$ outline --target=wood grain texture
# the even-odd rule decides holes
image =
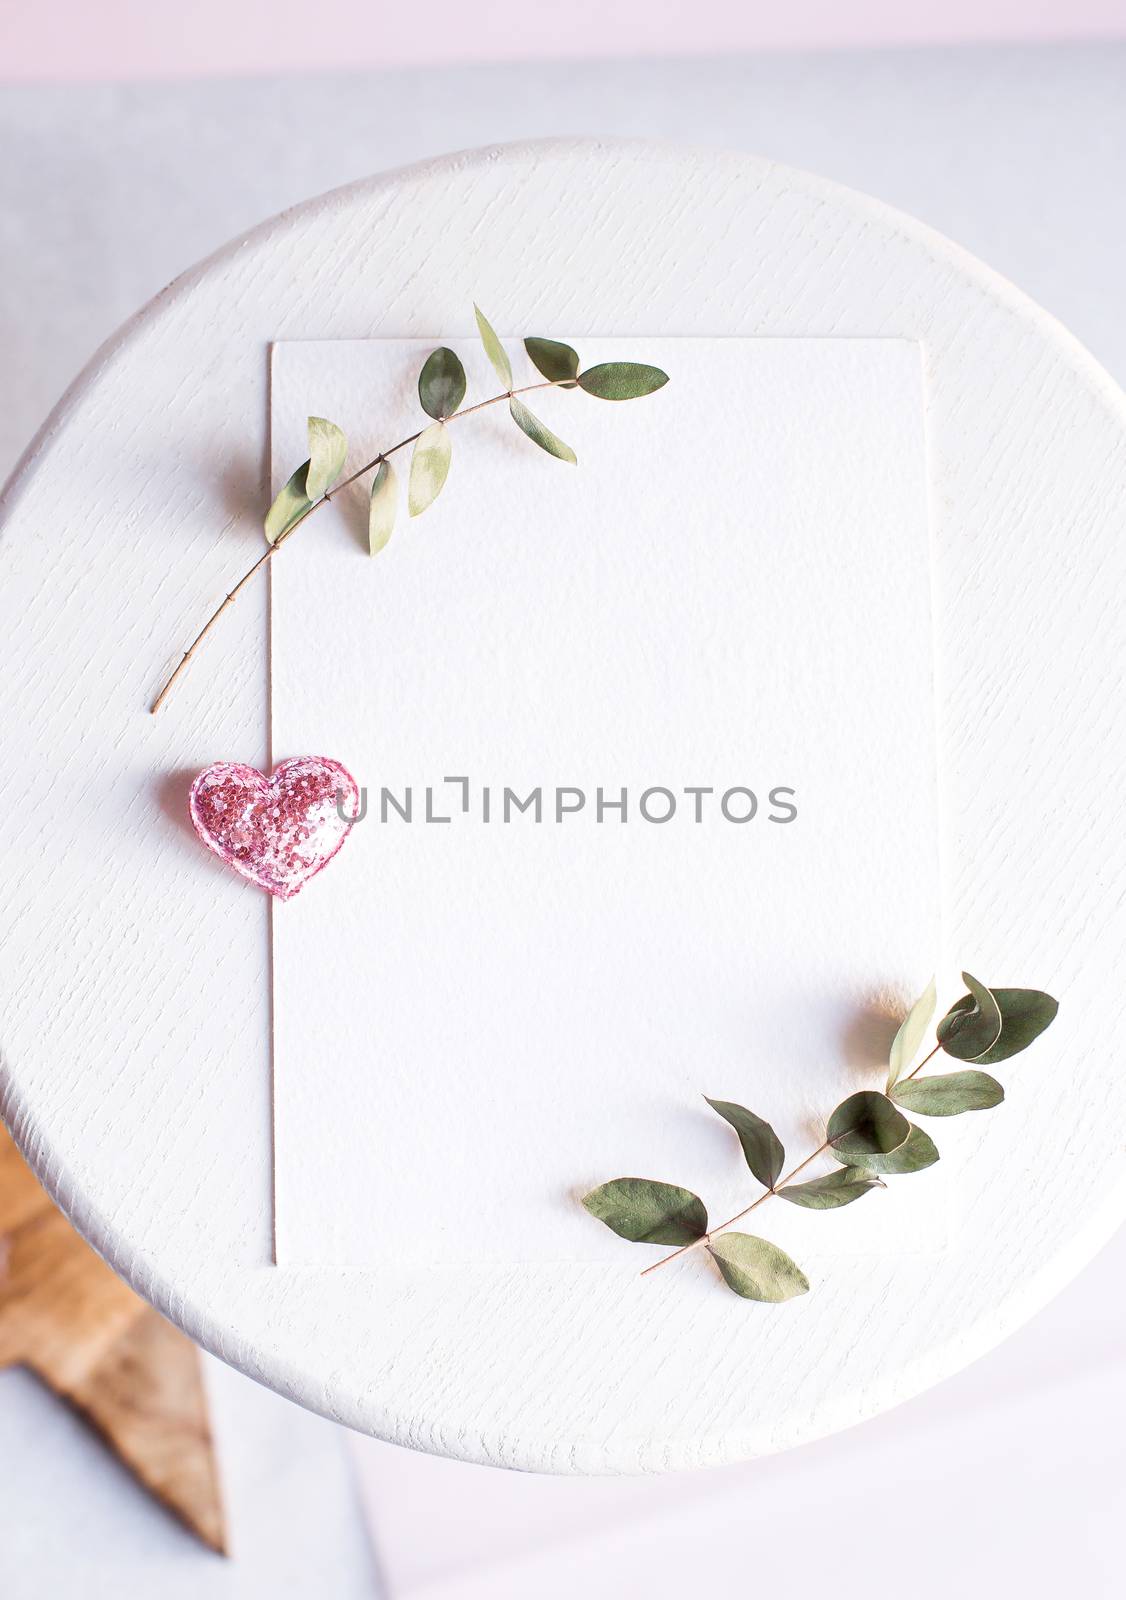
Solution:
[[[6,1134],[0,1128],[0,1366],[25,1365],[86,1418],[139,1480],[210,1548],[226,1553],[224,1514],[198,1351],[187,1337],[138,1297],[77,1234],[49,1199]]]
[[[925,227],[822,180],[746,157],[583,140],[478,152],[361,183],[282,215],[179,280],[102,350],[37,439],[3,504],[4,611],[0,817],[10,870],[3,916],[0,1109],[51,1192],[122,1274],[215,1353],[306,1405],[392,1441],[468,1459],[564,1473],[662,1470],[746,1458],[812,1439],[906,1398],[990,1348],[1071,1277],[1123,1217],[1126,1083],[1111,1059],[1122,1016],[1124,842],[1116,813],[1126,593],[1126,400],[1072,337],[1010,286]],[[925,344],[930,396],[947,943],[951,956],[1001,983],[1032,983],[1062,996],[1060,1024],[1013,1068],[1005,1107],[943,1140],[965,1197],[960,1252],[946,1260],[850,1266],[795,1306],[750,1309],[717,1292],[705,1266],[637,1282],[630,1266],[340,1274],[272,1269],[267,908],[198,851],[182,820],[189,775],[215,759],[267,760],[267,594],[244,594],[157,720],[144,711],[165,670],[257,548],[265,481],[266,355],[272,338],[471,335],[474,297],[507,328],[562,327],[605,334],[892,335]]]

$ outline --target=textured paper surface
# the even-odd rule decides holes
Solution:
[[[330,869],[274,916],[277,1261],[282,1264],[642,1259],[585,1215],[575,1196],[612,1175],[651,1175],[697,1188],[720,1220],[756,1193],[733,1135],[699,1096],[739,1100],[773,1121],[794,1162],[820,1141],[823,1117],[851,1089],[877,1085],[894,1013],[928,978],[939,954],[926,463],[920,348],[904,340],[577,340],[587,362],[627,355],[664,366],[673,382],[653,398],[620,406],[557,391],[528,400],[580,455],[575,469],[538,452],[499,407],[455,424],[448,488],[424,518],[402,521],[376,562],[363,555],[365,492],[347,491],[272,566],[272,755],[325,754],[345,762],[368,791],[369,810]],[[348,430],[355,463],[420,425],[414,378],[430,341],[278,344],[272,356],[272,471],[276,488],[303,457],[306,414],[329,415]],[[827,1253],[942,1249],[950,1230],[942,1164],[838,1213],[813,1215],[774,1201],[755,1220],[806,1264]],[[642,792],[660,786],[678,796],[676,816],[656,824],[638,814]],[[758,815],[742,825],[722,817],[721,795],[746,786],[758,796]],[[504,789],[543,791],[543,820],[502,808]],[[467,356],[471,400],[497,389],[483,357]],[[795,821],[771,822],[771,789],[794,789]],[[556,789],[583,790],[585,808],[556,821]],[[414,806],[411,823],[379,805],[382,787]],[[607,802],[628,794],[627,821],[595,804],[599,785]]]

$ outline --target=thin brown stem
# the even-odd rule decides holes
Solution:
[[[227,608],[254,574],[271,559],[306,520],[341,491],[371,471],[387,458],[417,441],[424,429],[409,436],[375,457],[349,476],[339,482],[300,514],[246,572],[211,615],[168,678],[151,706],[151,714],[156,713],[202,642]],[[510,390],[462,409],[443,420],[448,422],[465,417],[519,394],[558,386],[571,380],[551,380]]]
[[[686,1254],[709,1243],[711,1239],[743,1219],[787,1185],[829,1147],[830,1142],[827,1138],[815,1151],[771,1187],[767,1189],[743,1210],[696,1239],[672,1252],[644,1269],[639,1276],[645,1276]],[[936,1043],[932,1050],[922,1059],[903,1081],[913,1078],[942,1048],[941,1043]]]
[[[942,1049],[941,1043],[937,1043],[933,1048],[902,1081],[908,1081],[916,1076],[919,1071]]]
[[[709,1231],[644,1269],[640,1276],[645,1276],[661,1267],[694,1250],[709,1243],[711,1239],[743,1219],[778,1192],[779,1188],[787,1185],[829,1147],[829,1141],[825,1140],[821,1145],[774,1185],[767,1189],[746,1208]]]

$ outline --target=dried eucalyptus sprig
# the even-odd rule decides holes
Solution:
[[[968,991],[939,1021],[933,1047],[911,1071],[906,1071],[921,1049],[936,1006],[934,980],[904,1018],[891,1046],[886,1092],[863,1090],[849,1096],[830,1114],[823,1143],[782,1179],[785,1151],[772,1126],[739,1104],[709,1099],[707,1103],[736,1130],[748,1167],[765,1191],[741,1212],[709,1230],[705,1203],[688,1189],[654,1180],[624,1177],[605,1183],[584,1197],[584,1207],[618,1235],[632,1242],[679,1246],[673,1252],[643,1270],[642,1277],[701,1246],[707,1247],[729,1289],[746,1299],[779,1303],[809,1291],[808,1278],[787,1254],[765,1238],[727,1231],[773,1196],[812,1210],[829,1210],[853,1203],[875,1188],[885,1188],[884,1177],[919,1172],[939,1161],[939,1153],[929,1135],[902,1114],[940,1117],[993,1108],[1005,1098],[1000,1082],[979,1069],[918,1077],[921,1070],[940,1050],[960,1061],[991,1065],[1021,1053],[1051,1024],[1059,1008],[1056,1000],[1039,990],[989,988],[963,972]],[[823,1153],[841,1164],[823,1175],[797,1185],[792,1181]]]
[[[578,389],[603,400],[620,401],[649,395],[666,384],[669,377],[657,367],[631,362],[610,362],[580,370],[579,356],[568,344],[531,336],[523,341],[528,356],[545,381],[516,387],[508,353],[481,310],[474,307],[481,343],[504,389],[499,394],[462,408],[467,376],[456,352],[444,346],[428,355],[418,379],[419,401],[431,423],[396,443],[341,480],[348,449],[345,433],[335,424],[319,416],[308,418],[308,459],[299,466],[276,497],[264,520],[267,548],[213,612],[167,680],[150,709],[156,713],[205,637],[254,574],[277,553],[308,517],[350,485],[374,470],[369,502],[369,550],[373,556],[383,549],[393,533],[398,501],[397,479],[390,458],[413,444],[407,495],[409,516],[417,516],[430,507],[445,484],[452,456],[448,423],[506,400],[514,422],[536,445],[557,459],[576,465],[575,452],[539,420],[518,396],[544,388]]]

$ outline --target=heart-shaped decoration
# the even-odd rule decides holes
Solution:
[[[354,778],[342,764],[325,757],[299,757],[283,761],[269,778],[254,768],[236,763],[217,762],[195,777],[188,800],[192,824],[205,845],[242,876],[283,900],[291,898],[337,854],[358,812],[359,791]]]

